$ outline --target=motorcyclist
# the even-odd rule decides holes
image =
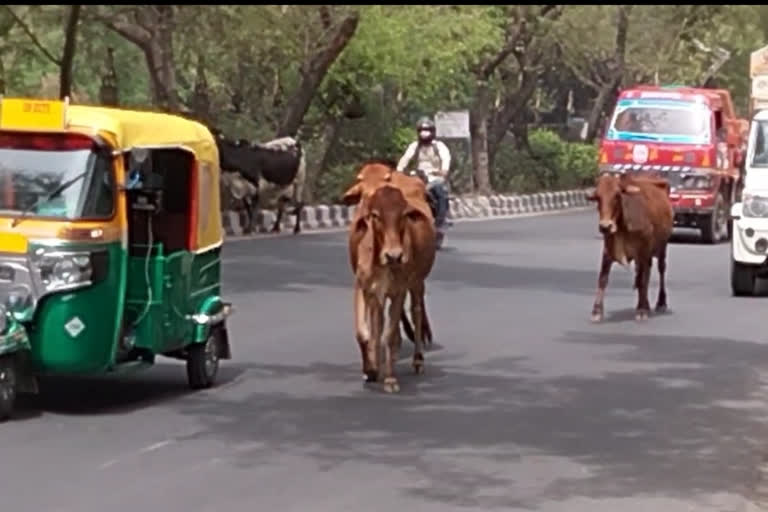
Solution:
[[[436,204],[435,221],[441,239],[449,208],[449,203],[446,185],[447,174],[450,168],[451,156],[447,145],[440,141],[435,139],[436,129],[434,122],[426,117],[422,117],[417,124],[417,140],[410,144],[401,158],[397,166],[397,170],[403,173],[415,155],[417,159],[416,169],[425,172],[427,180],[427,191],[434,199]]]

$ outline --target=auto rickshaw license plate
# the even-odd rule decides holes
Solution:
[[[27,252],[28,248],[28,241],[24,236],[13,233],[0,233],[0,252],[23,254]]]
[[[54,100],[32,100],[12,98],[3,98],[0,104],[0,128],[10,130],[25,130],[58,131],[65,129],[66,121],[66,113],[65,102]]]

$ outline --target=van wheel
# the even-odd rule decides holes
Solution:
[[[218,329],[212,328],[206,342],[194,344],[188,347],[186,366],[189,386],[196,390],[209,388],[213,386],[216,378],[219,366],[219,340]]]
[[[701,228],[701,233],[704,243],[711,244],[715,244],[724,239],[729,238],[728,215],[726,208],[726,203],[722,194],[718,194],[713,211],[710,216],[704,218]]]
[[[731,261],[731,281],[732,295],[736,297],[748,296],[752,296],[754,292],[756,280],[756,274],[754,269],[750,266],[734,261],[732,256]]]
[[[0,358],[0,421],[4,421],[10,418],[14,410],[17,393],[17,385],[18,381],[16,371],[15,356],[4,356]]]

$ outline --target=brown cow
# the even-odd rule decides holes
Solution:
[[[669,184],[663,179],[642,178],[623,175],[619,177],[604,172],[598,179],[595,191],[588,199],[596,202],[599,215],[599,230],[603,237],[603,251],[596,296],[592,312],[592,322],[601,322],[604,312],[603,301],[611,267],[614,261],[626,265],[635,260],[635,287],[638,291],[638,301],[636,309],[636,320],[642,321],[648,318],[650,308],[648,290],[653,257],[657,258],[660,285],[656,307],[656,312],[664,312],[667,308],[665,281],[667,244],[673,230],[673,212],[669,199]]]
[[[402,190],[410,204],[424,213],[426,217],[432,218],[432,212],[428,202],[426,187],[420,179],[397,172],[395,162],[383,159],[372,159],[363,165],[357,176],[357,186],[353,186],[345,195],[343,200],[347,205],[357,204],[363,196],[368,197],[379,186],[391,183]],[[425,304],[424,287],[420,285],[416,285],[415,289],[410,291],[412,319],[420,318],[420,322],[416,322],[415,329],[410,323],[404,309],[401,318],[406,335],[416,345],[416,332],[421,333],[421,342],[431,346],[433,337]],[[433,260],[425,259],[424,264],[420,269],[421,278],[425,281],[431,270]]]
[[[388,330],[385,337],[384,391],[395,392],[400,389],[394,373],[394,362],[400,346],[399,324],[407,292],[411,293],[412,314],[415,324],[415,347],[412,364],[416,373],[422,373],[424,364],[422,332],[424,281],[434,262],[436,246],[434,224],[428,205],[419,205],[406,198],[408,181],[402,189],[392,182],[362,179],[343,195],[346,202],[360,202],[354,218],[350,226],[349,237],[350,262],[355,276],[355,314],[356,336],[361,352],[363,372],[368,383],[377,380],[379,372],[379,351],[384,323],[384,309],[388,298],[390,302]],[[365,179],[365,166],[361,175]]]

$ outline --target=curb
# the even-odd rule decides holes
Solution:
[[[589,204],[586,198],[587,189],[517,195],[467,196],[450,197],[450,206],[449,219],[503,218],[542,212],[562,211],[583,208]],[[345,227],[352,221],[356,207],[343,205],[308,205],[303,208],[301,223],[302,230],[311,231]],[[224,230],[227,236],[243,236],[241,214],[235,211],[228,210],[221,213]],[[263,210],[261,230],[267,231],[275,221],[275,212]],[[295,221],[295,216],[285,214],[282,225],[283,230],[291,230]]]

